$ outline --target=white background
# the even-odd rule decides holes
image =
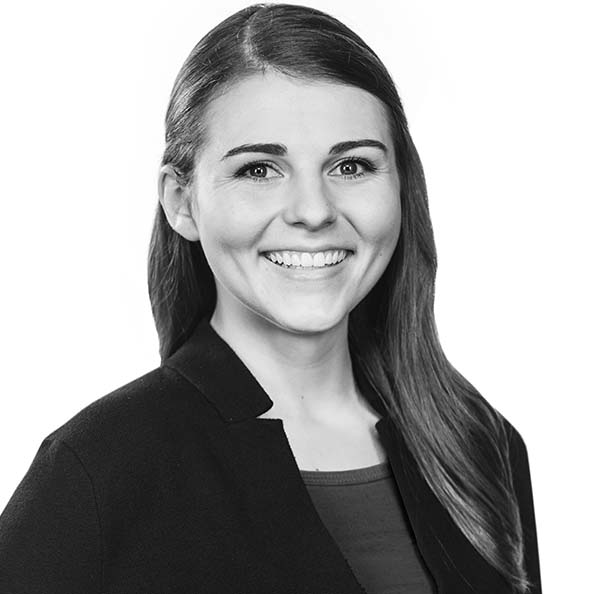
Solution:
[[[359,33],[384,61],[397,83],[426,172],[439,261],[436,312],[443,347],[455,366],[519,429],[529,447],[543,582],[546,592],[582,592],[590,581],[592,497],[592,302],[593,149],[592,20],[586,1],[434,1],[356,2],[339,0],[303,3],[329,12]],[[2,229],[0,235],[1,293],[0,510],[4,506],[29,466],[43,438],[86,405],[158,365],[158,346],[145,285],[148,238],[157,201],[156,179],[163,143],[163,119],[173,80],[188,52],[207,31],[247,2],[160,1],[83,3],[58,1],[13,3],[0,24],[1,104]]]

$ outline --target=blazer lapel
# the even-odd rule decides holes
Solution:
[[[365,594],[363,589],[317,512],[302,479],[280,419],[252,419],[241,423],[231,424],[219,433],[215,444],[231,476],[235,496],[241,503],[254,546],[258,550],[269,571],[275,576],[278,591],[299,593],[320,592],[327,594]]]
[[[504,579],[478,552],[457,526],[447,511],[441,504],[421,474],[400,430],[390,418],[384,417],[376,425],[381,440],[387,452],[393,473],[420,553],[436,583],[438,593],[446,594],[513,594],[508,583]]]

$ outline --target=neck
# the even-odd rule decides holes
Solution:
[[[348,344],[348,317],[335,327],[319,333],[297,333],[284,330],[256,315],[223,315],[216,309],[210,321],[212,327],[232,348],[274,402],[273,410],[284,417],[303,420],[310,419],[320,420],[336,418],[342,412],[346,414],[356,408],[363,400],[355,384]]]

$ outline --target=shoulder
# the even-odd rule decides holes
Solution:
[[[520,505],[522,515],[526,515],[530,516],[532,524],[534,521],[533,500],[530,462],[527,445],[523,437],[516,427],[508,420],[501,416],[503,425],[507,438],[507,455],[509,462],[510,477]]]
[[[474,401],[472,409],[479,427],[484,430],[480,433],[476,443],[479,444],[485,444],[488,442],[493,445],[497,444],[499,455],[509,456],[512,461],[526,456],[526,445],[522,435],[515,425],[495,407],[480,394],[478,398]]]
[[[47,435],[44,441],[55,441],[63,443],[83,457],[87,454],[93,457],[101,455],[109,457],[131,452],[152,443],[171,441],[173,436],[180,435],[190,425],[203,428],[217,423],[216,412],[199,390],[174,370],[163,366],[159,366],[104,395],[89,404],[60,426]]]
[[[505,433],[509,450],[509,454],[511,462],[521,463],[527,461],[527,447],[523,437],[517,428],[506,418],[502,415],[500,415],[501,420]]]

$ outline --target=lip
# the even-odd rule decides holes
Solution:
[[[328,244],[322,246],[316,247],[306,246],[308,247],[296,247],[298,246],[267,249],[260,252],[262,254],[274,252],[292,251],[301,252],[315,253],[327,251],[332,251],[343,250],[351,254],[355,252],[353,249],[346,247],[342,247],[332,246]]]

